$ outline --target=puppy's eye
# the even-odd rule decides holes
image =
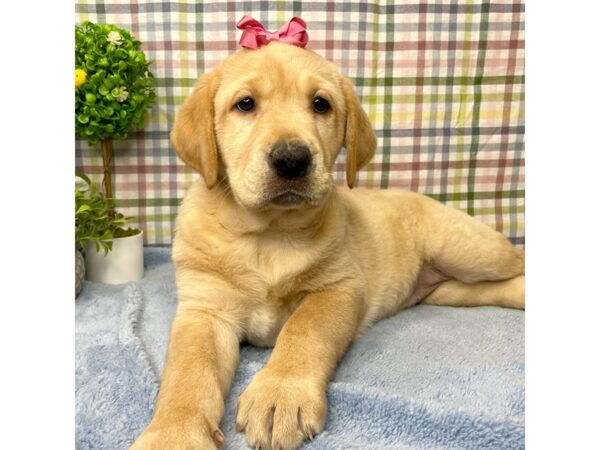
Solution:
[[[236,104],[237,109],[243,112],[249,112],[253,110],[255,106],[254,100],[250,97],[246,97],[240,101]]]
[[[324,113],[328,111],[331,107],[328,101],[321,97],[316,97],[313,101],[313,110],[318,113]]]

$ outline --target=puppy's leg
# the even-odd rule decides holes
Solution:
[[[224,399],[229,389],[239,358],[239,341],[234,328],[215,311],[197,309],[180,300],[177,312],[173,321],[166,364],[154,414],[150,424],[130,448],[134,450],[151,449],[159,450],[172,449],[215,449],[223,445],[224,437],[219,427],[224,411]]]
[[[520,275],[511,279],[499,281],[485,281],[468,284],[457,280],[446,281],[441,284],[427,297],[421,303],[446,306],[500,306],[518,309],[524,309],[525,305],[525,295],[524,276]]]
[[[461,211],[443,205],[430,199],[426,199],[423,203],[424,209],[423,222],[425,226],[420,229],[420,239],[423,245],[426,260],[434,265],[437,269],[453,278],[466,283],[485,281],[505,280],[524,274],[524,252],[513,245],[505,236]]]
[[[323,429],[327,410],[326,387],[338,361],[355,335],[362,312],[362,299],[343,290],[309,294],[282,328],[269,361],[256,375],[239,400],[236,424],[239,431],[245,430],[247,443],[253,448],[270,449],[296,449],[306,438],[310,439]]]

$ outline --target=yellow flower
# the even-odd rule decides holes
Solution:
[[[75,87],[77,88],[83,84],[87,81],[87,74],[84,70],[80,69],[75,69]]]

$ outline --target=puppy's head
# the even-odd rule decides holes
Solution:
[[[271,208],[288,209],[321,202],[334,185],[330,172],[341,147],[347,148],[347,184],[353,187],[357,171],[372,158],[376,145],[376,139],[369,121],[357,98],[352,85],[334,65],[311,51],[276,42],[255,50],[244,49],[226,59],[214,70],[199,78],[193,93],[185,102],[177,116],[171,136],[172,142],[181,159],[202,174],[208,187],[213,187],[221,178],[227,181],[237,202],[248,208],[261,210]]]

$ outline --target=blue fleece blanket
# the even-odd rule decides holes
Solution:
[[[302,449],[524,449],[524,312],[493,307],[457,308],[420,305],[380,322],[350,347],[328,389],[329,410],[325,431]],[[76,303],[76,449],[126,449],[150,420],[164,362],[170,324],[175,310],[176,296],[173,267],[168,248],[146,248],[145,253],[146,275],[140,282],[114,286],[86,282]],[[235,432],[235,402],[253,376],[267,361],[270,351],[246,346],[242,348],[240,364],[221,425],[226,437],[226,449],[245,449],[243,434]]]

